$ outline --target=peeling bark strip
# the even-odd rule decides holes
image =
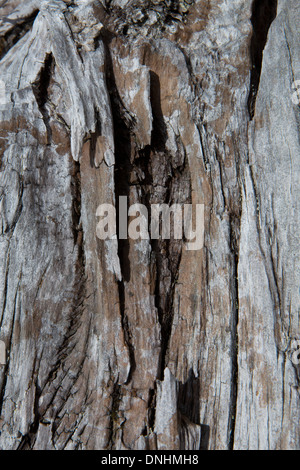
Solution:
[[[0,449],[45,450],[113,450],[300,449],[299,288],[299,149],[298,108],[293,94],[299,77],[299,6],[280,0],[235,0],[130,1],[119,0],[31,1],[9,0],[0,5],[0,74],[1,88],[0,120]],[[202,204],[205,208],[204,248],[195,252],[183,249],[187,240],[132,240],[126,237],[119,219],[114,240],[97,239],[97,208],[104,203],[118,208],[123,195],[130,205],[143,204],[148,210],[151,228],[151,204]]]

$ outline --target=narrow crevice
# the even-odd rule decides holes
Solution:
[[[121,99],[116,86],[111,55],[106,41],[104,41],[106,54],[106,77],[108,90],[110,97],[114,128],[115,160],[114,178],[115,182],[115,193],[116,213],[119,214],[119,198],[124,195],[129,201],[130,191],[130,176],[132,169],[131,157],[133,145],[132,142],[132,130],[134,125],[134,121],[126,109]],[[130,328],[126,311],[126,296],[125,283],[130,281],[131,274],[129,254],[130,246],[128,238],[124,239],[120,239],[120,232],[119,219],[117,221],[118,256],[119,256],[122,279],[118,281],[118,285],[120,312],[125,341],[128,349],[130,361],[130,370],[126,384],[129,384],[136,367],[135,355]]]
[[[297,391],[300,398],[300,365],[295,364],[292,362],[293,369],[295,374],[295,378],[297,383]],[[298,357],[299,359],[299,354]]]
[[[167,129],[165,124],[162,110],[161,105],[161,89],[160,80],[157,74],[151,71],[150,74],[150,98],[152,111],[153,121],[153,126],[151,138],[151,145],[152,149],[159,151],[165,151],[165,146],[167,139]]]
[[[111,397],[110,421],[110,433],[108,441],[108,446],[107,446],[109,450],[114,450],[115,444],[115,442],[116,432],[119,426],[119,411],[121,400],[122,400],[121,389],[120,385],[116,382],[113,386],[113,389]]]
[[[209,154],[207,147],[207,145],[204,139],[203,133],[206,131],[204,123],[200,125],[198,122],[197,127],[197,129],[201,146],[202,153],[203,159],[203,163],[206,171],[207,170],[208,170],[210,165]]]
[[[176,285],[178,278],[180,263],[181,263],[182,251],[179,254],[175,272],[171,268],[170,272],[171,276],[170,285],[166,295],[166,300],[164,308],[161,307],[162,301],[161,303],[162,294],[160,282],[163,278],[165,269],[159,252],[156,252],[157,268],[157,280],[155,292],[155,301],[158,312],[158,315],[161,327],[161,349],[159,361],[159,368],[158,379],[163,380],[165,368],[167,361],[167,357],[172,331],[174,312],[174,301]]]
[[[147,149],[146,162],[142,168],[146,185],[142,189],[144,196],[143,203],[147,206],[149,214],[151,214],[151,204],[165,204],[171,207],[174,203],[183,204],[190,203],[191,187],[191,181],[186,153],[179,137],[177,155],[172,155],[165,149],[168,136],[161,105],[161,86],[159,76],[153,72],[150,72],[150,98],[153,120],[153,127],[151,139],[151,145]],[[174,239],[172,237],[168,240],[151,240],[153,270],[156,274],[154,294],[155,303],[161,328],[161,348],[158,371],[158,380],[163,380],[167,360],[167,356],[172,330],[174,311],[173,306],[183,247],[183,241]],[[184,194],[184,200],[178,200],[177,194]],[[147,184],[151,186],[151,196],[149,189],[147,192]]]
[[[156,402],[157,390],[155,389],[151,389],[149,390],[148,409],[148,434],[150,431],[150,433],[154,431],[155,426],[156,408]]]
[[[260,82],[263,58],[263,52],[266,45],[269,29],[277,14],[277,0],[253,0],[251,21],[253,28],[253,32],[250,51],[252,67],[251,71],[250,92],[248,100],[248,108],[251,120],[254,118],[256,98]]]
[[[108,91],[110,96],[114,128],[115,160],[115,194],[116,212],[119,213],[119,197],[122,196],[129,198],[130,192],[130,176],[132,169],[131,157],[132,151],[132,131],[134,123],[130,115],[123,104],[116,86],[112,62],[109,49],[105,42],[106,58],[106,75]],[[124,240],[119,238],[120,228],[117,220],[118,244],[118,249],[121,268],[122,278],[125,282],[130,282],[129,244],[128,239]]]
[[[40,72],[36,82],[32,84],[32,88],[40,111],[43,117],[43,120],[46,128],[47,134],[47,145],[50,145],[51,143],[52,132],[50,124],[50,115],[47,109],[48,95],[48,89],[50,85],[51,78],[55,64],[54,58],[52,54],[48,54],[45,59],[44,65]]]
[[[81,197],[81,171],[79,162],[72,161],[72,168],[71,191],[73,200],[72,209],[72,227],[74,239],[74,245],[78,247],[78,264],[83,272],[80,274],[83,274],[84,270],[85,261],[83,243],[83,233],[81,215],[81,206],[82,202]]]
[[[26,18],[21,22],[14,21],[4,18],[3,21],[9,21],[15,24],[14,25],[13,28],[8,31],[5,35],[0,38],[0,61],[8,53],[10,49],[30,31],[37,16],[40,10],[35,10],[30,16]]]
[[[127,380],[125,385],[127,385],[131,382],[133,374],[136,368],[136,365],[134,347],[132,341],[132,337],[128,322],[128,318],[126,314],[125,293],[125,287],[123,281],[118,281],[118,287],[120,306],[120,311],[122,324],[122,328],[124,333],[124,338],[128,349],[130,364],[130,370],[128,375]]]
[[[99,113],[98,111],[95,111],[95,115],[96,125],[95,132],[91,133],[90,140],[90,164],[92,168],[95,168],[95,162],[96,152],[97,140],[101,135],[101,122],[100,118]]]
[[[200,98],[203,92],[199,81],[197,77],[194,72],[193,67],[190,56],[189,55],[185,48],[179,45],[177,45],[178,48],[182,54],[184,58],[190,80],[190,85],[193,92],[193,97],[196,103],[199,102],[199,98]]]
[[[105,0],[105,8],[108,13],[110,12],[111,8],[112,0]]]
[[[200,448],[199,450],[207,451],[209,450],[210,432],[210,426],[202,424],[201,425],[201,435]]]
[[[10,225],[6,227],[5,234],[7,234],[12,235],[16,227],[21,215],[23,208],[23,199],[24,187],[23,176],[19,174],[18,173],[19,181],[19,188],[18,201],[18,205],[15,212],[14,217]]]
[[[177,407],[182,419],[181,438],[181,445],[183,449],[187,449],[185,441],[185,435],[184,428],[187,422],[200,426],[201,430],[201,436],[200,445],[198,450],[209,450],[210,426],[200,423],[200,381],[199,377],[195,377],[194,371],[191,368],[188,375],[188,380],[184,383],[178,382],[178,388]]]
[[[150,238],[151,250],[151,272],[154,273],[152,279],[154,287],[153,291],[155,306],[158,313],[158,317],[161,328],[161,348],[157,380],[163,380],[166,361],[167,352],[171,335],[173,320],[173,307],[176,284],[182,253],[182,242],[179,242],[177,247],[174,246],[174,240],[157,240]],[[137,174],[143,175],[138,184],[141,189],[141,203],[145,205],[149,214],[148,226],[151,227],[151,204],[155,203],[162,204],[172,205],[173,191],[173,186],[175,175],[172,169],[171,160],[171,156],[164,150],[165,138],[162,128],[155,124],[154,118],[154,129],[158,129],[157,136],[155,130],[152,134],[152,144],[139,152],[139,157],[135,159],[134,166]],[[157,181],[157,177],[160,172],[170,173],[164,180],[164,190],[162,196],[164,200],[160,200],[156,194],[155,184]],[[156,157],[153,155],[157,152],[161,152],[161,165],[152,167],[151,163]]]
[[[41,390],[37,383],[35,385],[35,393],[33,411],[34,409],[34,420],[30,426],[27,434],[23,436],[17,450],[31,450],[33,449],[36,438],[41,420],[41,417],[39,413],[39,403],[41,395]]]
[[[225,212],[227,208],[227,200],[224,189],[226,187],[224,184],[224,165],[222,160],[222,156],[221,156],[219,151],[217,147],[215,149],[215,159],[219,167],[219,171],[220,185],[221,193],[223,201],[223,211]]]
[[[151,204],[166,204],[169,208],[174,204],[191,204],[191,177],[186,153],[181,138],[177,136],[178,149],[174,155],[165,148],[168,136],[161,105],[161,86],[159,76],[151,70],[150,75],[150,98],[153,120],[153,127],[150,145],[138,151],[134,138],[134,121],[122,102],[116,86],[111,58],[107,40],[104,39],[106,50],[106,67],[107,85],[110,96],[114,126],[115,150],[115,193],[117,213],[119,212],[119,196],[127,196],[130,205],[131,186],[138,187],[139,202],[147,208],[149,216],[149,228],[151,224]],[[152,293],[157,311],[161,329],[161,349],[156,380],[163,380],[173,323],[175,294],[183,248],[183,240],[175,240],[171,229],[171,240],[153,240],[150,236],[151,250]],[[126,283],[130,281],[129,240],[120,240],[120,228],[117,226],[118,242],[118,251],[121,268],[122,279],[118,284],[122,325],[127,346],[129,351],[131,368],[127,383],[129,383],[136,366],[131,331],[126,312]],[[153,430],[155,423],[156,387],[149,391],[148,422],[148,429]]]
[[[235,217],[231,216],[230,221],[230,247],[232,254],[232,269],[231,280],[232,304],[232,309],[233,313],[231,329],[232,334],[231,341],[231,388],[229,414],[228,436],[229,450],[234,450],[235,431],[237,412],[238,386],[239,375],[238,358],[239,351],[238,336],[239,310],[239,292],[238,273],[239,251],[239,239],[240,223],[240,217]]]
[[[200,389],[200,382],[199,378],[196,378],[194,373],[192,369],[190,369],[186,383],[179,383],[178,397],[177,401],[179,411],[185,416],[192,422],[200,426],[200,407],[199,403]]]
[[[140,202],[146,206],[149,215],[148,226],[151,227],[151,204],[164,204],[169,207],[175,204],[186,204],[191,203],[191,179],[186,152],[179,136],[177,137],[178,151],[173,155],[165,148],[168,136],[161,105],[161,88],[159,76],[153,72],[150,72],[150,98],[153,120],[153,128],[151,138],[151,144],[137,152],[133,164],[133,170],[137,178],[136,184],[140,187],[141,198]],[[158,363],[157,380],[162,381],[164,377],[164,373],[168,358],[168,352],[172,331],[173,324],[175,296],[183,248],[183,240],[176,240],[171,227],[171,238],[164,240],[161,236],[162,222],[160,228],[160,237],[157,241],[150,236],[151,253],[150,269],[152,274],[152,292],[161,330],[160,354]],[[148,423],[147,428],[149,434],[154,431],[156,416],[156,398],[157,390],[156,385],[149,390],[148,411]]]

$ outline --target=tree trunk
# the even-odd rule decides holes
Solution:
[[[0,449],[191,449],[299,449],[299,326],[299,91],[300,70],[299,5],[295,0],[185,0],[175,1],[89,0],[63,1],[9,0],[0,2],[1,153],[0,162],[0,337],[2,348],[0,372]],[[123,239],[117,226],[117,236],[105,241],[97,238],[97,207],[108,203],[119,209],[121,196],[128,197],[128,205],[143,204],[150,211],[153,204],[204,204],[204,246],[200,250],[187,250],[187,240]]]

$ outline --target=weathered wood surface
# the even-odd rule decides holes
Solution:
[[[299,366],[292,361],[292,342],[299,337],[299,101],[293,99],[292,83],[300,79],[299,2],[267,0],[106,1],[7,1],[0,2],[0,78],[5,84],[5,100],[1,100],[0,211],[0,338],[6,345],[6,364],[0,367],[0,449],[299,449]],[[205,242],[201,251],[186,251],[182,241],[99,241],[96,236],[96,210],[100,203],[115,203],[120,195],[127,195],[131,203],[205,203]]]

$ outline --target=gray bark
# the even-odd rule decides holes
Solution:
[[[118,449],[300,449],[299,394],[300,369],[295,358],[295,340],[300,340],[299,303],[299,97],[292,84],[300,79],[299,3],[295,0],[223,0],[147,1],[117,0],[35,1],[0,1],[0,78],[5,85],[5,97],[1,97],[0,210],[0,340],[5,346],[0,373],[0,449]],[[187,251],[183,240],[98,240],[96,209],[101,204],[117,204],[121,195],[129,197],[129,204],[205,204],[205,234],[203,250]]]

